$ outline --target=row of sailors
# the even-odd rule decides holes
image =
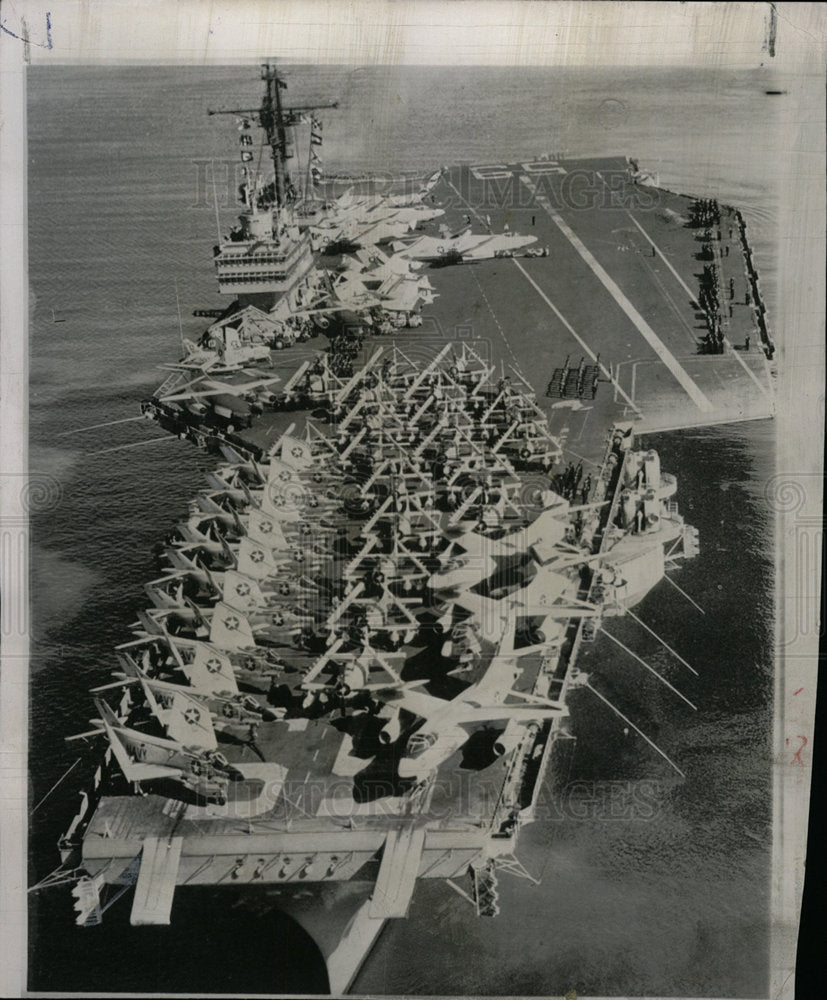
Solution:
[[[693,225],[698,226],[704,226],[717,225],[720,221],[720,207],[717,199],[704,198],[695,200],[690,207],[690,215]]]

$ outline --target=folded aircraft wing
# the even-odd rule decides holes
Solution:
[[[229,650],[239,650],[254,646],[255,641],[249,621],[244,614],[220,601],[215,607],[210,624],[210,642],[222,649]]]
[[[141,781],[180,775],[180,769],[163,765],[133,761],[120,737],[118,730],[113,727],[109,720],[104,718],[103,725],[114,755],[127,781]]]
[[[179,685],[142,678],[141,683],[148,701],[154,713],[166,730],[168,736],[183,745],[215,750],[217,742],[209,711],[205,705]]]
[[[237,681],[229,658],[218,650],[203,643],[194,643],[195,652],[192,662],[184,666],[184,671],[194,689],[203,694],[229,693],[234,694],[238,693]]]

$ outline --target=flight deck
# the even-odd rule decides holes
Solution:
[[[511,232],[537,238],[530,248],[490,259],[461,260],[451,256],[451,238],[444,241],[445,262],[429,261],[422,268],[435,292],[434,299],[416,310],[418,326],[376,336],[370,330],[354,360],[358,366],[377,349],[397,345],[417,360],[431,358],[448,343],[465,341],[503,370],[513,367],[532,385],[555,433],[564,435],[572,452],[595,462],[606,427],[616,420],[632,419],[639,434],[771,417],[775,411],[774,346],[744,223],[739,211],[723,205],[704,223],[697,222],[697,200],[644,183],[625,158],[454,167],[441,175],[426,202],[445,211],[440,218],[420,223],[417,230],[434,237],[465,230],[496,237]],[[283,411],[258,414],[247,429],[218,427],[219,435],[263,453],[286,424]],[[325,344],[325,338],[271,353],[274,394]],[[555,392],[554,379],[568,376],[571,386],[585,367],[594,369],[598,378],[564,396]],[[717,317],[712,324],[701,302],[710,281]],[[343,257],[318,254],[318,265],[334,273]]]
[[[238,296],[227,308],[198,310],[212,322],[141,407],[146,417],[224,458],[163,547],[161,576],[144,586],[151,603],[117,653],[117,680],[94,690],[94,730],[71,738],[105,738],[107,749],[60,847],[64,866],[54,880],[73,880],[78,923],[94,925],[119,894],[134,884],[132,924],[169,924],[176,887],[219,884],[261,886],[317,936],[334,992],[346,991],[386,920],[405,917],[419,878],[443,878],[483,916],[498,915],[497,871],[531,877],[515,856],[520,827],[531,821],[559,739],[568,734],[568,691],[590,683],[577,660],[608,618],[625,614],[676,565],[699,554],[697,533],[678,513],[675,479],[645,445],[646,433],[773,416],[775,350],[743,219],[734,208],[658,189],[632,160],[540,157],[532,162],[456,166],[393,193],[366,182],[325,198],[299,195],[289,176],[287,128],[309,125],[309,154],[323,141],[314,108],[283,108],[279,72],[266,64],[263,107],[238,111],[242,163],[252,162],[251,120],[257,116],[273,156],[273,181],[246,172],[240,223],[214,250],[220,291]],[[680,776],[680,767],[600,692],[590,688]],[[318,916],[337,911],[347,920],[340,934],[318,931]],[[666,677],[632,654],[685,702]]]

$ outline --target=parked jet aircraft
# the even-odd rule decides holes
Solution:
[[[380,740],[389,745],[401,736],[402,728],[399,710],[403,709],[423,719],[425,723],[407,737],[398,767],[399,777],[423,781],[466,743],[470,736],[468,726],[475,723],[506,720],[516,726],[567,715],[569,711],[564,704],[535,696],[514,691],[512,685],[522,672],[517,662],[527,650],[514,651],[513,644],[515,621],[513,614],[508,616],[502,635],[501,651],[493,659],[480,680],[449,701],[413,689],[414,685],[406,685],[400,689],[383,692],[381,696],[392,714],[380,733]],[[521,704],[507,703],[507,698],[518,698]]]
[[[537,236],[523,236],[508,232],[500,234],[472,234],[469,228],[454,234],[450,234],[446,229],[440,237],[422,236],[408,244],[394,243],[391,248],[401,257],[433,263],[458,263],[478,261],[503,256],[512,256],[518,250],[537,242]]]
[[[95,704],[101,718],[93,720],[96,727],[92,732],[80,735],[84,737],[101,734],[107,737],[115,758],[126,779],[137,784],[165,779],[198,796],[221,804],[226,802],[230,782],[243,780],[241,774],[227,762],[226,758],[216,750],[205,749],[199,745],[188,746],[175,739],[163,738],[126,726],[104,700],[96,699]]]

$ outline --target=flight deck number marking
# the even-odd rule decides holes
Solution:
[[[493,165],[476,165],[470,167],[471,172],[477,180],[507,179],[511,177],[513,172],[507,165],[501,164]]]
[[[567,171],[556,161],[550,160],[545,161],[536,161],[520,164],[523,171],[528,174],[545,174],[549,173],[566,174]]]
[[[492,164],[488,165],[472,165],[470,170],[475,179],[483,181],[491,180],[508,179],[515,175],[516,171],[504,164]],[[561,166],[557,160],[539,160],[519,164],[520,169],[528,174],[547,174],[551,173],[566,174],[566,169]]]

